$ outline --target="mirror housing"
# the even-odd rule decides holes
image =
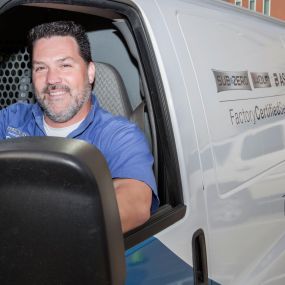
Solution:
[[[124,284],[126,271],[125,264],[123,238],[117,205],[112,180],[105,160],[100,152],[93,146],[82,141],[62,138],[44,137],[28,137],[7,140],[0,142],[0,271],[0,284],[49,284],[74,284],[78,285],[99,284]]]

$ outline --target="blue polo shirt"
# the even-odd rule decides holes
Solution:
[[[159,202],[157,195],[157,191],[156,184],[152,168],[153,163],[153,159],[144,135],[135,124],[122,117],[112,115],[101,108],[95,96],[92,96],[92,106],[90,111],[87,116],[77,129],[70,133],[67,137],[77,139],[83,140],[97,147],[104,156],[108,164],[112,178],[128,178],[142,181],[149,185],[153,191],[153,195],[151,211],[153,212],[158,208]],[[42,110],[38,104],[34,104],[16,103],[0,111],[0,139],[5,139],[26,136],[46,136],[43,123],[43,114]]]

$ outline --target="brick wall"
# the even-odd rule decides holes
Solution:
[[[275,17],[280,19],[285,20],[285,0],[271,0],[270,7],[270,16]],[[265,0],[256,0],[256,12],[263,13],[263,1]],[[248,8],[249,6],[249,0],[242,0],[242,5],[244,8]],[[225,0],[228,2],[234,4],[235,2],[235,0]]]
[[[285,1],[283,0],[271,0],[271,13],[270,15],[272,16],[280,19],[285,20]]]

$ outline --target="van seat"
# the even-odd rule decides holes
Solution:
[[[128,117],[131,115],[132,111],[131,105],[129,100],[125,86],[121,77],[117,70],[111,65],[106,63],[96,62],[95,65],[96,69],[95,78],[95,84],[94,88],[95,94],[101,106],[113,114]]]
[[[123,81],[119,73],[112,65],[105,63],[99,62],[95,63],[96,70],[94,91],[97,98],[101,106],[108,111],[114,115],[120,115],[126,117],[135,123],[144,131],[144,102],[141,102],[134,111],[131,106],[128,94]]]

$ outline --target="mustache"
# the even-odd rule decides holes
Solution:
[[[42,91],[44,93],[48,93],[49,95],[50,91],[58,90],[56,89],[67,91],[65,92],[70,92],[70,88],[66,85],[62,84],[49,84],[43,88]]]

